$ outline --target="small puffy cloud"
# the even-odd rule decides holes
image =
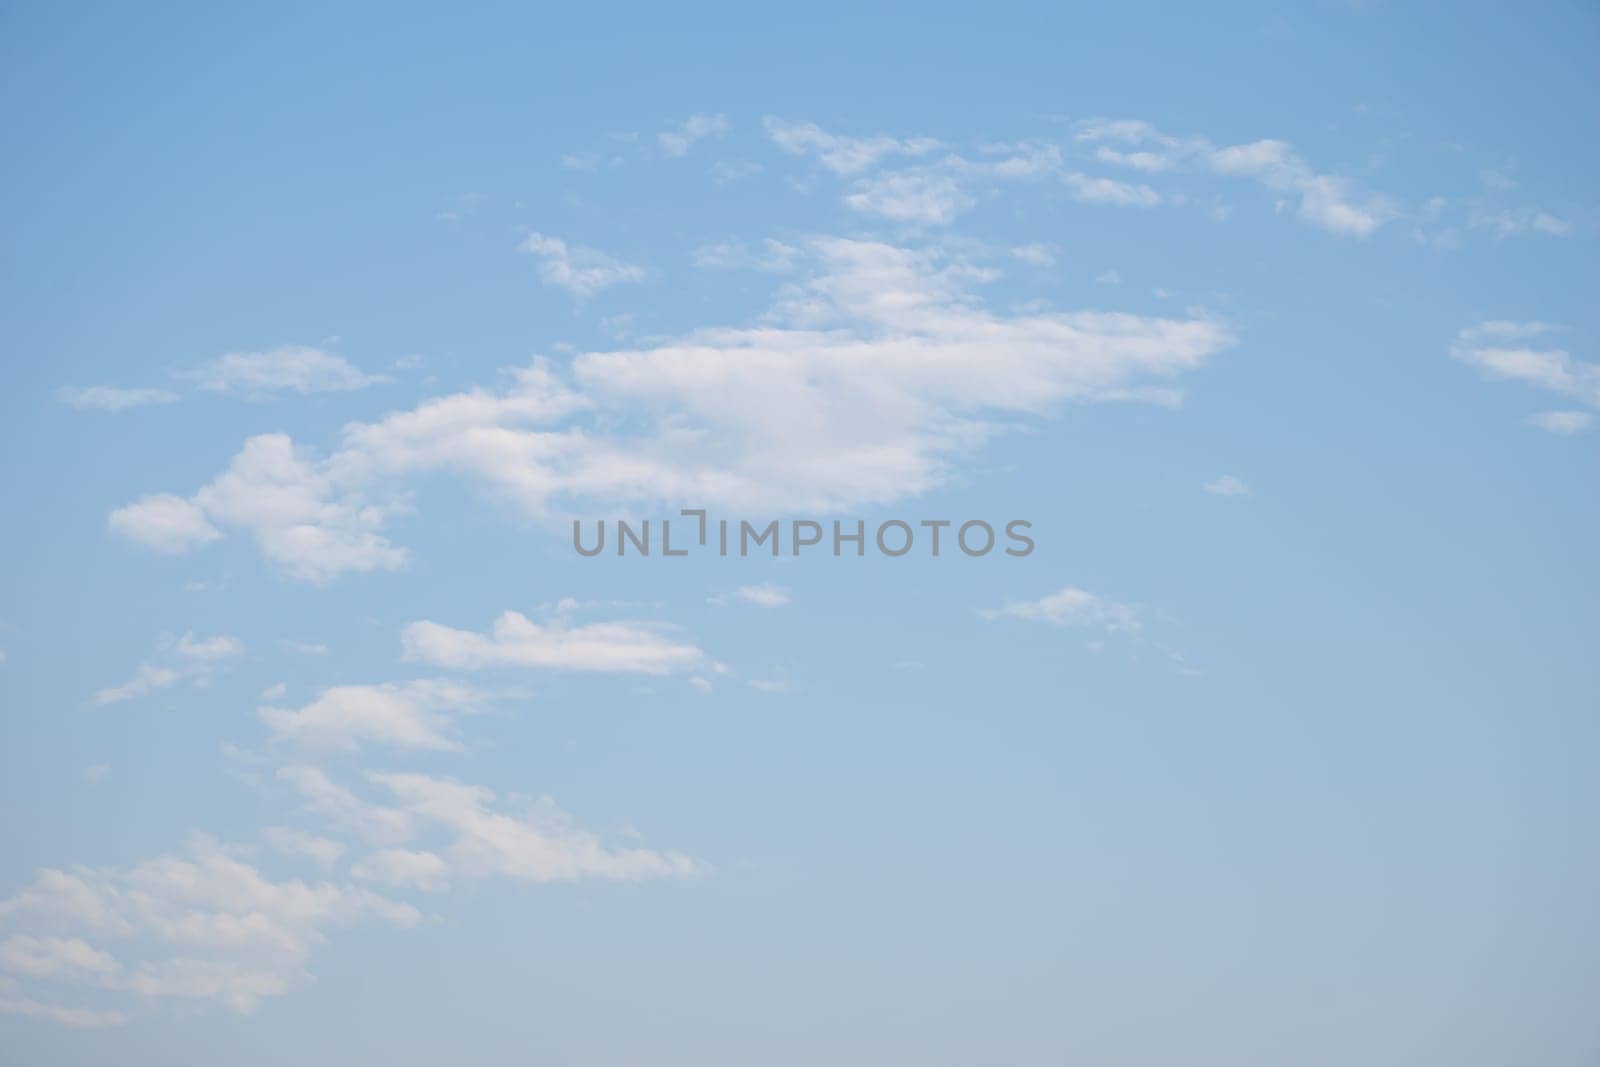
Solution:
[[[234,637],[222,635],[208,638],[198,638],[189,632],[179,638],[174,648],[175,653],[182,659],[194,664],[207,665],[216,663],[239,656],[244,650],[241,642]]]
[[[1579,411],[1565,410],[1561,411],[1549,411],[1536,413],[1528,417],[1529,424],[1553,434],[1569,436],[1585,432],[1593,425],[1594,417],[1591,413]]]
[[[62,402],[76,409],[110,412],[118,412],[134,408],[172,403],[180,399],[176,394],[167,390],[152,388],[123,388],[101,385],[85,387],[63,387],[57,391],[57,398]]]
[[[260,717],[278,738],[309,748],[353,750],[368,742],[398,748],[452,751],[460,746],[447,736],[451,716],[477,711],[485,699],[474,689],[445,681],[425,680],[413,682],[336,686],[323,690],[314,700],[297,710],[267,705],[258,710]]]
[[[786,605],[790,602],[790,594],[787,588],[767,583],[755,585],[746,585],[737,590],[737,596],[747,603],[763,607],[778,607]]]
[[[731,122],[725,114],[695,114],[658,135],[657,140],[661,150],[666,156],[683,157],[695,143],[703,139],[723,137],[731,128]]]
[[[109,517],[109,526],[116,533],[148,549],[169,554],[181,554],[221,537],[221,533],[207,518],[203,510],[191,501],[171,494],[150,494],[133,503],[114,510]]]
[[[1249,496],[1251,491],[1247,484],[1237,477],[1230,474],[1226,474],[1206,483],[1203,487],[1206,492],[1215,495],[1226,497]]]
[[[1134,607],[1109,600],[1076,587],[1069,586],[1033,601],[1009,602],[1001,608],[983,611],[981,615],[987,619],[1010,618],[1041,622],[1057,626],[1085,626],[1103,629],[1109,632],[1137,632],[1139,628],[1138,612]]]
[[[229,353],[202,365],[186,375],[207,391],[255,396],[278,392],[305,394],[356,390],[392,380],[384,376],[365,374],[338,355],[317,348],[289,345],[258,353]]]
[[[566,289],[580,299],[590,297],[617,284],[642,282],[647,275],[643,268],[621,262],[595,249],[569,244],[562,239],[534,232],[527,234],[518,249],[538,258],[540,278],[545,284]]]
[[[792,155],[814,155],[828,169],[839,174],[850,175],[869,169],[886,157],[899,155],[916,157],[926,155],[940,147],[939,142],[929,138],[901,139],[887,136],[853,137],[829,133],[811,121],[792,121],[767,116],[763,122],[769,136],[780,149]]]
[[[853,192],[846,196],[845,201],[851,208],[864,213],[877,215],[898,222],[943,225],[952,222],[957,215],[973,206],[975,202],[951,177],[942,174],[914,171],[879,174],[858,181]]]
[[[228,469],[187,500],[168,494],[147,496],[110,514],[111,529],[148,548],[171,553],[185,552],[220,537],[219,524],[252,532],[263,553],[297,579],[318,584],[346,571],[394,570],[404,565],[407,556],[374,531],[389,515],[388,509],[341,491],[340,472],[319,467],[298,453],[286,434],[265,434],[248,439]]]
[[[417,621],[405,627],[402,637],[405,658],[453,669],[475,670],[493,667],[531,667],[565,670],[664,674],[696,666],[704,656],[699,648],[668,636],[659,626],[636,622],[613,622],[571,626],[559,618],[543,625],[517,612],[508,610],[496,619],[489,634],[447,627],[430,621]]]

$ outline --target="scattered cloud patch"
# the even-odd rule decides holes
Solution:
[[[169,404],[178,401],[178,395],[168,390],[153,388],[128,388],[100,385],[85,387],[66,386],[57,391],[57,398],[63,403],[76,409],[109,412],[118,412],[140,407]]]
[[[413,926],[421,919],[416,909],[362,889],[325,882],[274,881],[218,843],[200,837],[184,853],[163,855],[126,870],[85,868],[40,870],[31,884],[0,903],[0,926],[16,931],[0,947],[0,966],[21,977],[124,995],[132,1005],[162,999],[195,1004],[220,1004],[244,1015],[306,980],[305,961],[333,927],[374,919],[400,926]],[[36,1013],[73,1025],[106,1025],[95,1016],[78,1019],[49,1010]],[[115,942],[126,947],[127,955],[115,955],[94,943]]]
[[[1082,626],[1102,629],[1108,632],[1137,633],[1140,627],[1138,610],[1132,606],[1115,602],[1076,587],[1068,586],[1059,591],[1031,601],[1009,602],[999,609],[986,610],[980,613],[986,619],[1011,618],[1045,623],[1056,626]]]
[[[864,213],[877,215],[897,222],[933,225],[944,225],[954,221],[957,215],[973,206],[975,202],[951,177],[942,174],[903,170],[860,179],[845,200],[851,208]]]
[[[260,717],[277,738],[311,749],[354,750],[369,742],[394,748],[448,751],[461,747],[448,736],[451,716],[478,711],[486,698],[469,687],[437,679],[411,682],[336,686],[323,690],[314,700],[297,710],[268,705],[259,710]]]
[[[539,262],[539,275],[545,284],[565,289],[580,299],[587,298],[618,284],[643,282],[647,276],[643,268],[619,261],[595,249],[568,244],[561,239],[534,232],[527,235],[519,246],[520,250],[536,257]]]
[[[1206,492],[1214,495],[1226,497],[1240,497],[1250,495],[1251,491],[1248,485],[1236,476],[1230,474],[1226,474],[1206,483],[1203,487]]]
[[[661,152],[670,157],[681,157],[687,154],[691,147],[700,140],[725,136],[731,129],[731,122],[725,114],[695,114],[659,134],[657,139]]]
[[[790,593],[787,588],[768,583],[754,585],[747,585],[738,589],[736,595],[742,600],[750,604],[763,607],[781,607],[790,603]]]
[[[350,391],[392,381],[387,376],[366,374],[339,356],[317,348],[290,345],[258,353],[228,353],[185,374],[203,390],[233,395],[260,396],[277,392],[304,394]]]
[[[925,156],[941,147],[937,140],[921,137],[902,139],[888,136],[854,137],[829,133],[813,122],[786,120],[767,116],[762,122],[770,138],[782,150],[790,154],[814,156],[825,168],[837,174],[852,175],[867,170],[886,158],[893,156]]]
[[[904,499],[948,481],[956,461],[1014,423],[1049,416],[1068,403],[1123,402],[1178,403],[1174,380],[1199,368],[1233,340],[1225,324],[1197,312],[1171,318],[1102,312],[989,311],[975,291],[995,274],[943,248],[907,248],[880,242],[818,237],[799,244],[801,265],[756,325],[706,328],[629,347],[579,353],[563,379],[543,361],[510,373],[508,388],[454,393],[374,422],[347,425],[338,449],[320,461],[277,433],[250,438],[226,472],[187,499],[163,495],[164,509],[190,519],[192,546],[227,528],[251,532],[265,556],[297,579],[322,582],[342,572],[396,569],[407,557],[380,532],[390,517],[409,508],[408,479],[441,471],[471,481],[538,518],[577,504],[679,503],[825,512]],[[114,514],[113,525],[131,535],[154,523],[150,497]]]
[[[1575,359],[1566,350],[1550,346],[1545,339],[1556,329],[1548,324],[1536,322],[1486,321],[1461,330],[1450,350],[1452,357],[1477,368],[1489,379],[1518,382],[1539,390],[1568,397],[1592,409],[1600,410],[1600,364]],[[1535,415],[1532,424],[1554,432],[1577,432],[1587,427],[1588,419],[1576,420],[1569,417],[1541,420]],[[1581,413],[1547,413],[1556,415]]]
[[[1594,415],[1588,412],[1568,410],[1538,412],[1528,417],[1529,424],[1551,433],[1564,436],[1570,436],[1588,431],[1594,423]]]
[[[141,664],[133,676],[123,684],[99,690],[92,695],[93,704],[103,706],[137,698],[185,681],[197,686],[205,686],[224,664],[242,654],[245,648],[237,639],[229,636],[197,638],[190,632],[175,640],[164,637],[159,644],[158,656]]]
[[[563,670],[663,674],[696,666],[704,656],[699,648],[671,637],[661,627],[639,622],[613,622],[572,625],[559,618],[542,625],[515,611],[507,611],[496,619],[489,634],[447,627],[430,621],[418,621],[405,627],[402,637],[405,658],[457,670],[477,670],[494,667],[526,667]]]

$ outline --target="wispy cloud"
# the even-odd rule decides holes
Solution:
[[[700,140],[725,136],[731,129],[731,122],[725,114],[695,114],[657,135],[658,145],[664,154],[671,157],[682,157]]]
[[[1540,390],[1572,398],[1590,408],[1600,410],[1600,364],[1575,359],[1564,349],[1549,346],[1543,341],[1556,329],[1548,324],[1535,322],[1486,321],[1460,331],[1450,350],[1454,358],[1477,368],[1491,379],[1518,382]],[[1587,428],[1589,421],[1582,412],[1552,412],[1529,419],[1532,424],[1555,433],[1575,433]]]
[[[1251,489],[1242,479],[1228,473],[1206,483],[1203,487],[1206,492],[1215,495],[1226,497],[1241,497],[1250,495]]]
[[[244,647],[239,640],[231,636],[197,637],[190,632],[176,639],[163,638],[157,657],[142,663],[132,677],[120,685],[97,690],[92,697],[94,704],[102,706],[137,698],[185,681],[202,687],[229,661],[243,654]]]
[[[85,387],[66,386],[57,391],[57,398],[62,402],[76,409],[110,412],[118,412],[140,407],[175,403],[179,398],[177,394],[167,390],[155,388],[128,388],[100,385]]]
[[[1102,629],[1108,632],[1137,632],[1140,626],[1138,611],[1132,606],[1115,602],[1073,586],[1068,586],[1056,592],[1031,601],[1010,601],[1000,608],[982,611],[981,616],[988,619],[1011,618],[1045,623],[1056,626],[1084,626]]]
[[[289,345],[257,353],[229,353],[184,374],[204,390],[228,394],[259,396],[277,392],[306,394],[357,390],[393,380],[385,376],[366,374],[338,355],[313,347]]]
[[[512,610],[499,615],[488,634],[448,627],[429,621],[411,622],[401,634],[405,658],[448,668],[468,670],[502,667],[655,674],[664,674],[696,666],[704,655],[698,647],[670,636],[662,627],[640,622],[599,622],[573,626],[561,617],[542,624]]]
[[[938,149],[939,141],[924,137],[900,138],[888,136],[855,137],[830,133],[813,122],[766,117],[763,124],[769,136],[779,148],[792,155],[813,155],[824,167],[838,174],[850,175],[859,173],[892,156],[924,156]]]
[[[569,245],[561,239],[534,232],[528,235],[519,246],[520,250],[536,257],[539,261],[540,278],[545,284],[565,289],[580,298],[587,298],[618,284],[642,282],[647,275],[643,268],[619,261],[595,249],[577,245]]]

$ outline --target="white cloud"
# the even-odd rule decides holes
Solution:
[[[163,553],[180,554],[220,538],[222,533],[206,518],[205,512],[193,502],[170,494],[150,494],[132,504],[116,509],[109,517],[109,526],[113,531],[146,548]]]
[[[454,669],[476,670],[492,667],[532,667],[569,670],[663,674],[692,667],[702,660],[703,654],[696,646],[673,639],[656,626],[637,622],[609,622],[573,626],[558,618],[542,625],[515,611],[506,611],[494,621],[490,635],[452,628],[424,620],[407,625],[401,635],[405,658]]]
[[[1480,178],[1487,187],[1496,192],[1505,192],[1515,189],[1519,183],[1513,178],[1493,169],[1486,168],[1480,171]]]
[[[399,748],[452,751],[460,746],[447,735],[452,715],[477,711],[485,699],[476,690],[447,681],[425,680],[400,683],[336,686],[323,690],[314,700],[297,710],[268,706],[259,709],[260,717],[278,738],[309,748],[353,750],[368,742]]]
[[[790,594],[787,588],[767,583],[755,585],[747,585],[737,589],[737,595],[743,600],[751,604],[764,607],[777,607],[787,605],[790,601]]]
[[[1122,280],[1120,272],[1115,269],[1109,269],[1096,276],[1095,280],[1097,284],[1110,285],[1119,285]]]
[[[264,839],[276,850],[287,855],[304,857],[312,860],[325,869],[332,868],[344,852],[344,845],[335,840],[310,834],[294,828],[276,826],[266,828],[263,832]]]
[[[936,140],[921,137],[904,139],[882,136],[860,138],[829,133],[811,121],[792,121],[767,116],[764,125],[770,137],[783,151],[796,155],[814,154],[825,168],[839,174],[855,174],[870,168],[889,156],[923,156],[941,147]]]
[[[1285,141],[1263,140],[1252,143],[1217,149],[1208,156],[1211,167],[1220,173],[1253,177],[1269,189],[1299,194],[1299,216],[1310,224],[1332,232],[1360,237],[1369,235],[1399,212],[1385,197],[1359,195],[1347,180],[1336,176],[1316,173]]]
[[[452,871],[469,878],[500,876],[538,883],[575,881],[590,878],[618,881],[633,881],[663,877],[686,877],[698,873],[701,867],[685,855],[642,848],[607,848],[596,835],[575,825],[569,817],[546,798],[530,804],[520,816],[491,810],[496,795],[487,788],[414,773],[369,773],[368,778],[391,793],[399,806],[423,822],[446,830],[454,838],[445,853]]]
[[[1453,357],[1478,368],[1490,378],[1518,382],[1549,392],[1570,397],[1591,408],[1600,409],[1600,364],[1578,360],[1562,349],[1542,346],[1540,339],[1555,329],[1547,324],[1532,322],[1487,321],[1461,330],[1450,350]]]
[[[250,438],[227,471],[188,500],[211,528],[250,531],[267,558],[298,578],[319,582],[347,570],[394,569],[406,556],[379,533],[389,516],[405,509],[407,479],[438,471],[471,481],[540,518],[567,507],[657,502],[781,511],[832,511],[904,499],[946,482],[955,461],[1018,420],[1047,416],[1064,404],[1111,401],[1178,402],[1172,380],[1199,367],[1232,340],[1224,324],[1205,317],[1172,318],[1086,311],[997,313],[985,310],[974,289],[994,275],[940,249],[909,249],[876,242],[815,237],[802,245],[807,271],[782,289],[766,320],[752,326],[707,328],[635,347],[583,353],[571,360],[569,382],[541,362],[513,374],[508,389],[459,392],[379,420],[346,426],[339,449],[322,461],[301,452],[282,434]]]
[[[395,889],[411,889],[427,892],[440,892],[449,887],[449,868],[443,859],[431,852],[400,849],[387,849],[370,854],[351,867],[351,875],[360,880],[377,882]]]
[[[1067,172],[1062,175],[1062,179],[1077,200],[1088,203],[1108,204],[1115,206],[1151,207],[1162,203],[1162,196],[1148,185],[1128,183],[1105,177],[1091,176],[1076,172]]]
[[[764,168],[758,163],[751,161],[724,161],[714,162],[709,170],[712,178],[717,185],[727,185],[753,176],[762,172]]]
[[[1585,432],[1593,426],[1594,416],[1588,412],[1565,410],[1563,411],[1549,411],[1536,413],[1528,417],[1529,424],[1554,434],[1568,436]]]
[[[416,833],[415,822],[409,813],[363,800],[348,788],[335,782],[321,769],[306,765],[290,765],[280,769],[276,775],[300,795],[308,811],[321,817],[333,826],[373,845],[384,846],[396,845],[410,840]]]
[[[570,246],[563,240],[534,232],[529,234],[519,246],[520,250],[534,255],[540,262],[540,277],[545,284],[566,289],[580,299],[587,298],[617,284],[642,282],[647,277],[643,268],[621,262],[597,250],[581,246]]]
[[[13,936],[0,943],[0,970],[28,977],[67,981],[112,975],[117,969],[117,962],[110,954],[96,949],[81,939],[50,936],[39,937],[23,934]]]
[[[920,171],[902,171],[877,175],[859,180],[845,200],[855,210],[901,222],[943,225],[952,222],[957,215],[973,206],[975,202],[950,176]]]
[[[121,685],[99,690],[91,696],[94,703],[102,706],[146,695],[156,690],[170,687],[184,681],[200,686],[207,684],[214,673],[225,663],[243,654],[244,647],[238,639],[228,636],[197,638],[190,632],[174,641],[165,636],[159,644],[158,661],[147,661],[141,664],[132,678]]]
[[[1396,205],[1386,196],[1362,192],[1347,178],[1315,171],[1286,141],[1267,139],[1219,148],[1203,137],[1173,137],[1140,120],[1094,120],[1078,123],[1075,135],[1078,141],[1098,145],[1096,156],[1103,162],[1129,167],[1149,174],[1188,166],[1224,175],[1250,178],[1272,191],[1294,197],[1297,215],[1306,223],[1331,232],[1365,238],[1400,213]],[[1135,150],[1127,151],[1110,146],[1123,145]]]
[[[1205,491],[1214,495],[1228,497],[1249,496],[1251,491],[1248,485],[1234,475],[1226,474],[1206,483],[1203,487]]]
[[[228,394],[258,395],[286,391],[305,394],[356,390],[393,380],[384,376],[365,374],[338,355],[312,347],[289,345],[258,353],[229,353],[202,365],[184,376],[196,381],[201,389]]]
[[[330,474],[296,452],[290,439],[281,433],[250,437],[227,471],[198,491],[189,503],[210,523],[250,530],[263,554],[296,578],[316,583],[346,571],[394,570],[405,564],[406,554],[374,531],[387,519],[388,511],[351,493],[344,493]]]
[[[63,387],[56,392],[60,401],[79,410],[95,410],[109,412],[118,412],[139,407],[172,403],[179,399],[178,395],[167,390],[152,388],[123,388],[102,385],[86,387]]]
[[[759,250],[753,249],[741,242],[721,242],[702,246],[694,252],[694,264],[701,269],[735,270],[753,270],[771,273],[786,273],[795,269],[803,254],[800,248],[771,238],[762,241]]]
[[[1489,230],[1500,238],[1532,233],[1548,236],[1571,236],[1577,229],[1572,223],[1537,208],[1505,209],[1478,207],[1471,211],[1469,220],[1472,227]]]
[[[0,925],[28,927],[0,946],[0,965],[21,975],[147,998],[165,998],[219,1003],[242,1013],[252,1012],[264,998],[282,994],[306,978],[305,960],[333,926],[374,918],[404,927],[421,919],[415,909],[356,887],[291,880],[276,882],[213,841],[198,838],[183,855],[163,855],[126,870],[106,869],[40,870],[32,884],[0,904]],[[120,959],[89,943],[88,938],[119,941],[127,946],[128,957]]]
[[[723,137],[731,128],[731,123],[725,114],[696,114],[658,135],[658,143],[663,153],[673,157],[683,157],[695,143],[703,139]]]
[[[101,706],[147,695],[156,690],[172,686],[182,679],[182,675],[174,669],[159,667],[147,663],[141,665],[132,678],[120,685],[97,690],[92,697],[94,703]]]
[[[127,1022],[129,1017],[126,1013],[46,1004],[30,998],[17,998],[0,996],[0,1013],[40,1019],[73,1028],[88,1029],[121,1025]]]
[[[982,616],[989,619],[1010,618],[1042,622],[1058,626],[1085,626],[1103,629],[1109,632],[1137,632],[1139,628],[1138,612],[1134,607],[1112,601],[1069,585],[1059,591],[1031,601],[1008,602],[1001,608],[981,612]]]
[[[1054,250],[1048,245],[1040,243],[1031,243],[1012,248],[1011,253],[1014,258],[1022,262],[1035,266],[1046,267],[1054,265],[1055,261]]]

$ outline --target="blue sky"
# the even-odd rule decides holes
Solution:
[[[0,314],[8,510],[0,550],[0,1061],[35,1064],[394,1063],[1592,1064],[1600,1051],[1596,809],[1600,346],[1595,315],[1599,21],[1592,7],[1375,4],[1182,9],[610,12],[133,9],[9,5],[0,19],[6,256]],[[736,520],[1031,522],[1027,557],[906,554],[580,558],[569,523],[672,517],[685,507]]]

